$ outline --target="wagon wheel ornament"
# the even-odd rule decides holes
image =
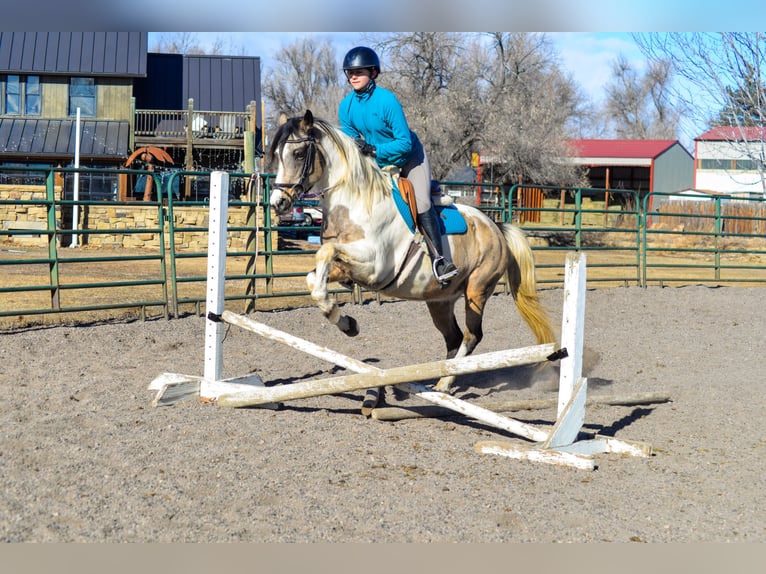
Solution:
[[[157,161],[173,164],[173,158],[164,150],[155,146],[146,146],[137,149],[130,155],[125,164],[126,167],[130,167],[133,162],[139,159],[145,163],[147,171],[154,171],[154,163]],[[147,177],[144,192],[144,201],[151,201],[153,182],[153,177]]]

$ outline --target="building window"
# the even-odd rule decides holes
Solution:
[[[704,170],[721,170],[754,171],[758,171],[760,163],[758,160],[750,159],[739,159],[735,160],[727,159],[698,159],[699,169]]]
[[[79,177],[78,186],[78,200],[106,201],[116,201],[118,192],[118,174],[110,173],[81,173]],[[74,173],[64,173],[63,198],[71,201],[74,197]],[[81,166],[93,168],[97,166]]]
[[[94,78],[74,77],[70,79],[69,94],[69,115],[75,115],[79,107],[81,116],[92,117],[96,117],[96,87]]]
[[[4,113],[10,115],[19,115],[21,108],[21,87],[20,76],[16,75],[7,75],[5,84]]]
[[[735,160],[735,169],[743,171],[754,171],[758,170],[758,161],[751,159],[741,159],[739,160]]]
[[[41,89],[39,80],[39,76],[23,76],[10,74],[6,76],[2,83],[3,91],[2,113],[9,115],[39,115],[41,106]]]
[[[699,159],[699,169],[704,170],[726,170],[731,169],[732,165],[731,160],[725,159]]]
[[[39,76],[27,76],[26,81],[25,101],[24,104],[25,115],[40,115],[41,111],[41,88]]]
[[[2,162],[0,166],[4,168],[0,173],[0,184],[13,185],[46,185],[46,180],[47,172],[40,169],[27,169],[34,168],[50,169],[52,166],[45,164],[28,163]]]

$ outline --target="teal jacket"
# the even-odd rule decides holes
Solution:
[[[413,160],[420,162],[423,158],[422,144],[417,136],[409,127],[401,104],[391,91],[371,83],[370,88],[362,93],[352,91],[339,104],[339,118],[341,131],[354,138],[361,137],[376,148],[376,159],[379,166],[392,165],[401,167]]]

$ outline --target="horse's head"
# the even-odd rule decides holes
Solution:
[[[270,204],[279,215],[289,213],[295,201],[300,199],[318,182],[322,179],[324,172],[324,158],[319,150],[317,141],[323,136],[315,126],[312,112],[308,109],[302,117],[283,119],[273,139],[269,152],[269,162],[277,161],[276,176],[270,198]]]

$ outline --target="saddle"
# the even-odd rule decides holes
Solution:
[[[400,214],[412,232],[418,231],[416,199],[413,184],[407,179],[397,175],[393,178],[393,184],[392,188],[394,200]],[[467,223],[449,197],[442,197],[438,200],[432,196],[432,201],[439,215],[439,223],[442,234],[462,234],[467,232]]]

